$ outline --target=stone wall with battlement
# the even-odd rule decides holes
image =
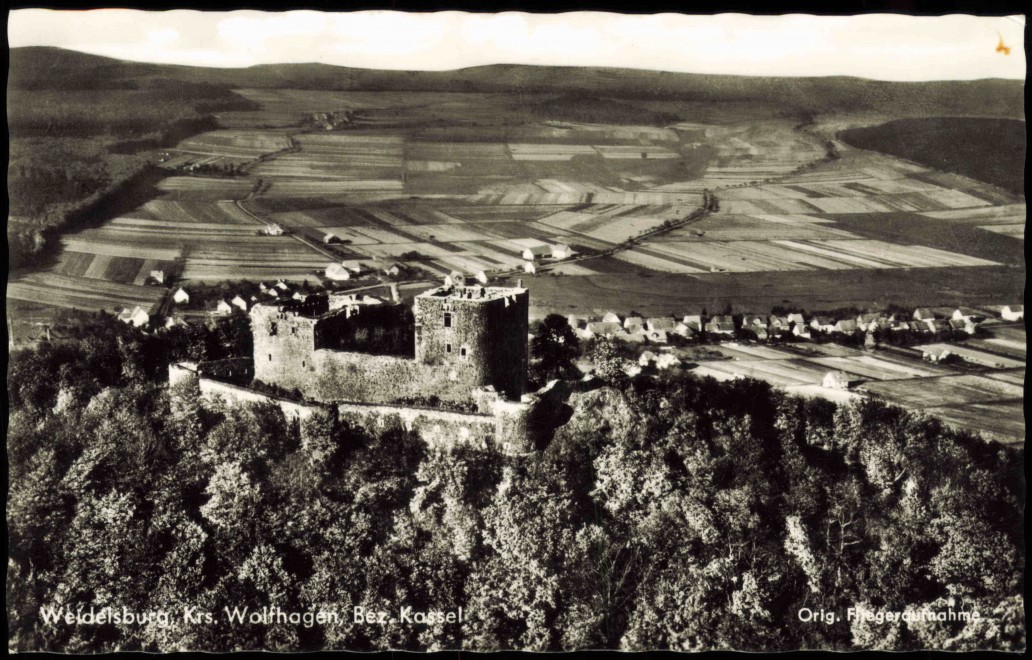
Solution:
[[[249,403],[273,403],[279,406],[287,417],[305,419],[317,410],[334,410],[340,419],[370,430],[390,424],[396,419],[407,430],[417,433],[422,440],[432,447],[445,448],[461,445],[483,448],[494,447],[503,452],[513,454],[524,453],[532,449],[527,434],[527,419],[532,415],[534,402],[512,402],[489,397],[482,401],[480,413],[464,413],[427,407],[351,402],[347,401],[328,403],[304,402],[258,392],[245,387],[203,376],[205,364],[187,363],[169,365],[169,380],[172,385],[189,378],[196,380],[204,397],[216,396],[233,405]]]

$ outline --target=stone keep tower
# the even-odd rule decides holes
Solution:
[[[529,295],[526,289],[518,287],[444,286],[423,293],[414,298],[415,335],[415,360],[447,370],[449,379],[467,384],[471,387],[492,386],[509,399],[518,399],[523,393],[528,364],[528,337]]]

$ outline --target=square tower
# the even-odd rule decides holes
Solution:
[[[528,363],[529,294],[526,289],[515,287],[445,286],[424,292],[414,298],[415,334],[415,360],[447,370],[450,380],[463,382],[472,388],[490,385],[510,399],[518,399],[523,393]]]

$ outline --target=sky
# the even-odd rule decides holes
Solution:
[[[275,13],[256,11],[215,12],[109,9],[70,11],[23,9],[10,12],[8,27],[9,46],[54,46],[127,60],[218,67],[241,67],[259,64],[312,62],[373,69],[442,70],[498,63],[619,67],[699,73],[762,76],[812,76],[845,75],[885,80],[962,80],[988,78],[1025,79],[1024,16],[982,17],[963,15],[925,17],[879,14],[847,17],[798,15],[779,16],[654,14],[631,15],[591,12],[552,14],[442,12],[422,14],[384,11],[325,13],[306,10]]]

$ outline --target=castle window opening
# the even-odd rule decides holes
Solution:
[[[446,343],[445,347],[446,353],[451,353],[452,351],[452,344],[450,343]]]
[[[461,349],[460,347],[460,357],[464,357],[463,358],[467,357],[468,353],[468,349],[466,347],[462,347]]]
[[[276,336],[277,334],[278,327],[276,322],[271,322],[273,323],[270,323],[269,335],[272,336]]]
[[[302,368],[305,368],[306,366],[306,361],[302,361]]]
[[[449,312],[445,312],[443,316],[443,327],[448,328],[452,328],[452,314]]]
[[[291,327],[291,333],[292,335],[296,335],[297,333],[297,328],[295,327]]]
[[[272,354],[269,354],[268,357],[269,361],[271,362],[273,358]]]

